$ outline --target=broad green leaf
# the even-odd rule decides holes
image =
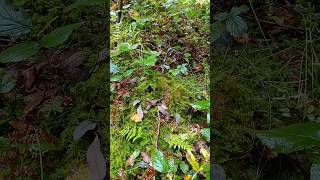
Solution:
[[[211,33],[212,41],[216,41],[221,35],[223,28],[224,25],[219,21],[216,22],[212,24],[212,29]]]
[[[230,10],[230,14],[236,16],[242,14],[240,13],[244,13],[248,11],[249,9],[249,7],[245,5],[243,5],[239,7],[236,6],[234,7]]]
[[[319,180],[320,178],[320,164],[314,163],[313,163],[310,170],[310,180]]]
[[[47,48],[52,48],[61,45],[67,40],[74,30],[80,27],[81,25],[81,23],[74,23],[76,24],[72,24],[61,27],[56,29],[41,39],[41,45]]]
[[[205,163],[201,165],[201,167],[202,171],[206,172],[210,172],[210,164],[207,162],[205,162]]]
[[[122,79],[122,75],[116,75],[112,77],[111,77],[110,81],[112,82],[116,82],[121,80]]]
[[[206,100],[202,100],[204,101],[199,101],[191,104],[192,107],[196,110],[206,110],[210,109],[210,101]]]
[[[130,52],[131,46],[129,43],[121,43],[118,47],[118,48],[121,54],[122,53]]]
[[[131,76],[131,75],[134,71],[136,69],[132,69],[125,71],[123,74],[123,75],[125,78]]]
[[[69,11],[75,8],[86,6],[102,6],[108,1],[104,0],[77,0],[72,4],[70,5],[65,8],[65,11]]]
[[[165,159],[164,154],[160,151],[156,149],[152,152],[151,156],[151,160],[152,166],[156,171],[163,173],[165,173],[169,172],[170,169],[168,161]]]
[[[179,166],[180,166],[181,171],[185,174],[187,174],[189,170],[189,166],[183,161],[181,161]]]
[[[15,86],[16,82],[4,68],[0,68],[0,93],[6,93],[11,91]]]
[[[111,74],[115,74],[119,72],[120,68],[115,64],[111,62],[110,63],[110,72]]]
[[[257,131],[257,137],[266,145],[270,148],[277,152],[282,153],[289,153],[300,150],[309,149],[315,146],[320,146],[320,124],[312,122],[308,122],[304,123],[300,123],[277,129],[273,129],[269,131]]]
[[[180,69],[170,69],[169,72],[170,73],[175,76],[179,75],[180,71]]]
[[[150,55],[146,57],[145,57],[142,59],[135,61],[134,64],[138,64],[146,66],[155,66],[155,64],[157,60],[157,56],[155,55]]]
[[[30,32],[31,26],[31,25],[30,21],[26,18],[25,17],[23,12],[21,9],[15,10],[15,8],[10,5],[7,0],[1,0],[0,3],[0,36],[10,36],[17,37],[26,33]]]
[[[247,25],[245,21],[244,21],[242,17],[238,16],[232,16],[226,20],[226,28],[227,30],[232,36],[237,37],[238,37],[246,33],[247,29]]]
[[[23,61],[31,57],[37,53],[40,49],[40,47],[38,43],[32,42],[24,42],[26,43],[19,44],[9,48],[5,50],[0,53],[0,63],[10,63]]]
[[[210,141],[210,128],[205,128],[201,129],[201,134],[209,143]]]
[[[170,159],[168,162],[170,170],[168,171],[171,173],[175,174],[177,171],[177,166],[175,164],[174,159]]]
[[[224,12],[222,13],[220,13],[212,18],[215,20],[220,21],[226,20],[229,16],[229,14]]]
[[[200,167],[199,163],[196,158],[191,151],[192,150],[187,150],[186,155],[186,157],[188,161],[191,165],[193,170],[196,171],[197,171],[201,168]]]
[[[143,64],[146,66],[155,66],[155,64],[157,60],[157,56],[153,55],[152,55],[150,56],[149,56],[142,61],[142,65]]]

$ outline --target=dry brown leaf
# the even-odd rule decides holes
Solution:
[[[29,113],[39,106],[44,99],[44,91],[38,91],[38,92],[25,96],[23,100],[26,106],[25,107],[25,114],[28,114]]]
[[[163,105],[159,106],[158,105],[158,110],[164,115],[167,117],[170,117],[171,116],[169,112],[165,109],[168,109]]]
[[[135,162],[135,157],[134,159],[133,155],[129,155],[131,156],[126,160],[126,166],[131,167],[133,166]]]
[[[145,152],[141,152],[141,156],[144,162],[149,163],[151,160],[150,156],[146,153]]]

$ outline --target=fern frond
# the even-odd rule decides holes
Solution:
[[[140,126],[139,128],[135,127],[126,126],[125,128],[120,131],[120,135],[123,137],[128,141],[132,142],[132,143],[136,141],[137,140],[142,137],[143,133],[142,129]]]
[[[171,134],[169,138],[165,138],[165,140],[169,145],[170,148],[174,147],[172,148],[176,149],[177,147],[177,149],[190,150],[192,149],[192,147],[187,140],[187,138],[186,134],[178,134],[180,135],[175,134]]]

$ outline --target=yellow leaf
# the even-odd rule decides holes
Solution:
[[[138,114],[136,113],[131,116],[131,120],[135,122],[136,123],[143,121],[142,120]]]
[[[210,159],[210,154],[208,150],[204,148],[202,148],[201,147],[200,152],[205,159],[205,161],[209,161]]]
[[[139,18],[140,20],[140,16],[139,12],[136,11],[132,9],[130,9],[129,12],[129,16],[133,19],[137,21]]]
[[[198,171],[200,168],[200,166],[196,158],[190,150],[187,150],[186,157],[188,161],[191,165],[193,170],[196,171]]]
[[[190,175],[188,175],[184,177],[184,180],[191,180],[192,178],[192,176]]]

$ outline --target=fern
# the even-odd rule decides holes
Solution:
[[[141,127],[137,128],[138,127],[132,127],[128,126],[126,127],[120,131],[120,135],[123,137],[128,141],[132,142],[132,143],[139,139],[140,138],[142,138],[143,132]]]
[[[165,138],[165,140],[169,145],[170,149],[171,148],[173,147],[174,149],[178,148],[176,149],[191,150],[192,148],[192,147],[187,140],[187,138],[190,136],[187,134],[182,134],[176,135],[178,134],[171,134],[169,138]]]

